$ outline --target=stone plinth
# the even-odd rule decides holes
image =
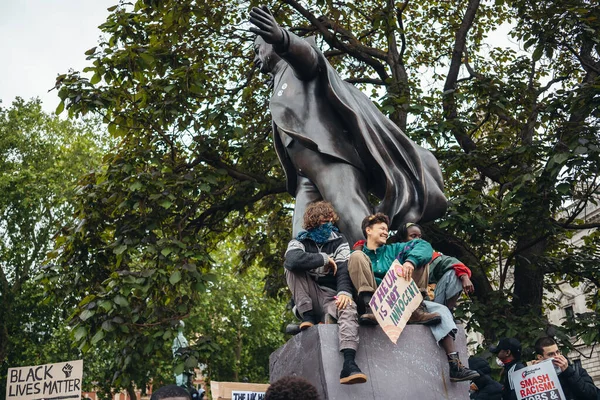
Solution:
[[[390,399],[449,400],[463,400],[468,399],[469,382],[451,383],[449,379],[449,369],[446,355],[442,348],[437,345],[429,329],[423,326],[407,326],[395,346],[379,327],[360,327],[360,345],[357,354],[357,364],[368,377],[368,383],[342,386],[339,382],[339,376],[343,362],[343,356],[338,350],[338,326],[333,324],[315,326],[293,337],[283,346],[270,355],[270,383],[286,375],[295,375],[304,377],[316,386],[322,400],[386,400]],[[466,343],[463,329],[460,325],[455,344],[463,363],[467,365]]]

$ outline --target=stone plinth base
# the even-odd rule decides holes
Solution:
[[[451,383],[449,379],[449,369],[446,355],[442,348],[437,345],[429,329],[423,326],[407,326],[395,346],[379,327],[360,327],[360,343],[356,361],[360,368],[368,377],[368,383],[342,386],[338,381],[343,362],[343,356],[338,350],[338,326],[333,324],[315,326],[293,337],[283,346],[270,355],[270,383],[286,375],[302,376],[316,386],[322,400],[377,400],[408,399],[431,400],[463,400],[468,399],[469,382]],[[460,325],[455,343],[463,364],[467,365],[466,342],[463,329]]]

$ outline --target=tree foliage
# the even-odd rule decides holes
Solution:
[[[286,314],[285,301],[266,296],[264,288],[264,280],[268,270],[254,266],[242,274],[239,267],[241,260],[238,255],[243,250],[244,242],[238,241],[227,241],[219,245],[214,255],[214,266],[215,280],[209,284],[207,292],[195,308],[189,320],[192,328],[188,330],[205,335],[198,342],[202,344],[208,341],[216,347],[201,360],[207,366],[204,372],[211,380],[222,381],[239,381],[245,379],[251,382],[268,382],[269,370],[269,356],[276,349],[285,343],[283,328],[290,315]],[[270,248],[274,253],[278,249]]]
[[[590,235],[585,253],[564,243],[571,231],[598,226],[576,219],[598,192],[599,141],[598,128],[600,14],[590,0],[403,1],[351,2],[281,0],[270,4],[281,25],[301,35],[315,35],[328,58],[344,77],[371,92],[382,110],[414,139],[433,150],[443,168],[450,208],[445,218],[426,228],[429,238],[439,250],[457,256],[473,269],[476,292],[468,310],[472,316],[470,327],[484,332],[487,339],[522,333],[525,344],[546,324],[542,319],[544,287],[553,288],[556,280],[583,281],[598,287],[598,235]],[[271,146],[268,107],[269,88],[252,65],[252,38],[246,30],[247,12],[257,1],[222,2],[183,0],[144,0],[115,6],[101,28],[106,38],[88,52],[90,79],[76,71],[58,77],[61,110],[75,117],[92,113],[101,115],[118,144],[104,160],[103,169],[87,176],[77,198],[76,222],[57,239],[57,266],[45,279],[74,294],[76,338],[82,349],[111,340],[121,346],[114,386],[144,383],[144,376],[133,367],[173,337],[173,322],[189,315],[211,285],[212,255],[226,238],[239,241],[240,270],[267,268],[266,287],[273,295],[282,287],[282,253],[290,234],[291,199],[285,192],[283,175]],[[493,43],[495,28],[511,25],[511,36],[521,47]],[[595,311],[597,297],[589,299]]]
[[[52,238],[70,219],[78,178],[100,164],[100,154],[103,143],[101,136],[96,133],[97,124],[92,121],[74,123],[43,113],[39,100],[27,101],[17,98],[10,107],[0,107],[0,206],[0,392],[4,392],[7,367],[62,361],[78,353],[70,349],[67,329],[61,323],[67,316],[65,310],[55,304],[44,303],[43,290],[32,279],[40,272],[47,252],[52,248]]]

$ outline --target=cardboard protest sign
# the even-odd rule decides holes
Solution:
[[[423,299],[419,289],[416,284],[412,279],[408,281],[396,275],[395,268],[401,268],[399,261],[395,260],[371,299],[370,305],[380,326],[394,344],[396,343],[412,313],[421,303]]]
[[[547,360],[513,372],[509,375],[513,385],[518,400],[565,400],[566,398],[562,390],[558,377],[551,360]]]
[[[231,399],[234,400],[264,400],[265,396],[265,392],[243,391],[232,391],[232,395]]]
[[[47,400],[58,399],[77,399],[81,398],[81,392],[83,369],[83,360],[73,361],[35,366],[13,368],[9,368],[7,377],[6,400],[32,400],[43,399]]]

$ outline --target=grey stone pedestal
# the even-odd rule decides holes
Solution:
[[[343,356],[338,350],[338,326],[333,324],[315,326],[293,337],[283,346],[270,355],[270,381],[273,382],[286,375],[302,376],[316,386],[322,400],[400,400],[404,399],[433,400],[468,400],[469,382],[451,383],[449,379],[449,369],[446,355],[442,348],[437,345],[429,329],[423,326],[407,326],[396,344],[393,344],[379,327],[360,327],[360,343],[356,361],[360,368],[369,377],[365,384],[343,385],[339,384],[339,376],[343,362]],[[466,342],[463,329],[460,325],[455,344],[463,363],[467,364]]]

